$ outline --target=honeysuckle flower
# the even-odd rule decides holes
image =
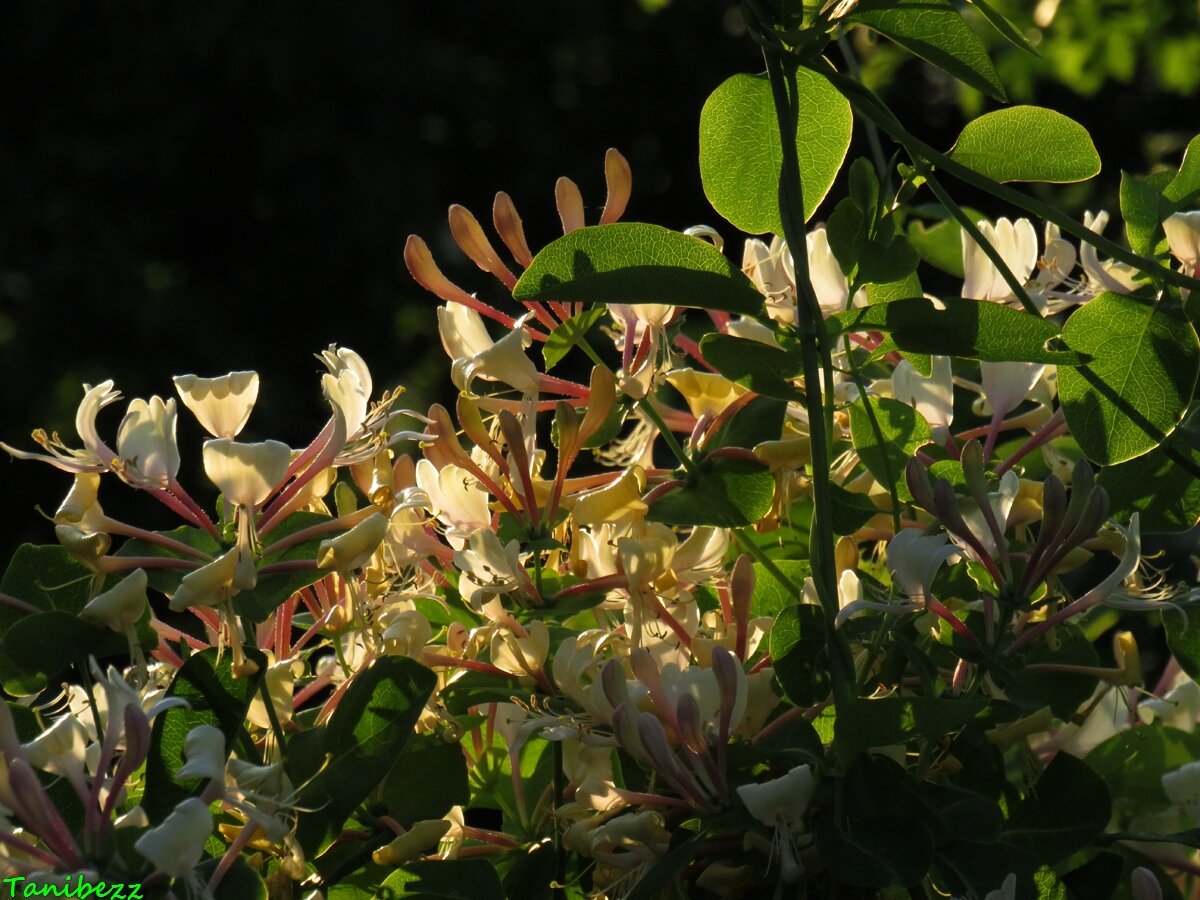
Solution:
[[[543,620],[539,619],[531,623],[526,636],[518,636],[510,630],[500,627],[493,634],[491,642],[490,653],[492,665],[507,673],[521,677],[534,677],[542,671],[549,650],[550,638],[548,628]]]
[[[98,501],[98,490],[100,482],[100,475],[95,473],[76,473],[72,486],[55,513],[54,522],[58,525],[67,525],[72,526],[85,533],[98,533],[107,529],[108,521]]]
[[[1200,687],[1186,672],[1180,672],[1174,679],[1170,688],[1162,697],[1151,697],[1142,701],[1137,708],[1138,718],[1147,725],[1156,719],[1161,721],[1165,726],[1189,732],[1195,731],[1197,723],[1200,719]]]
[[[334,569],[340,572],[349,572],[364,566],[380,545],[389,527],[389,517],[379,513],[374,513],[343,534],[335,538],[323,541],[319,545],[316,562],[319,569]]]
[[[108,380],[96,386],[84,385],[85,395],[76,411],[75,428],[84,446],[77,450],[65,446],[57,434],[48,437],[40,428],[33,433],[34,440],[46,450],[48,454],[33,453],[16,449],[0,442],[0,447],[14,457],[19,459],[44,461],[63,471],[75,473],[97,473],[107,471],[119,457],[99,436],[95,421],[100,410],[120,399],[120,393],[114,389],[114,381]]]
[[[666,375],[667,380],[683,397],[693,415],[697,417],[718,415],[736,399],[746,393],[747,389],[730,381],[720,374],[707,372],[701,372],[691,368],[674,369]]]
[[[277,722],[286,726],[291,720],[294,712],[293,693],[295,682],[304,672],[304,662],[298,658],[275,660],[274,655],[267,653],[268,666],[263,676],[266,684],[266,692],[269,697]],[[265,730],[273,729],[270,714],[263,699],[261,691],[256,691],[247,709],[246,718],[252,725]]]
[[[174,877],[183,877],[191,874],[203,854],[205,842],[213,831],[213,819],[206,804],[199,798],[191,797],[179,804],[161,824],[145,832],[134,844],[135,849],[154,865],[156,871]]]
[[[474,475],[450,462],[437,469],[429,460],[422,459],[415,465],[415,477],[417,485],[428,498],[430,510],[444,528],[447,540],[454,549],[461,549],[471,535],[490,528],[491,514],[488,508],[488,494],[479,487]]]
[[[347,438],[352,441],[361,433],[363,424],[367,417],[373,385],[371,374],[363,358],[350,348],[339,348],[332,343],[326,350],[317,355],[330,372],[322,378],[323,385],[327,381],[339,385],[338,395],[342,401],[340,405],[347,424]]]
[[[935,441],[944,437],[945,431],[953,423],[953,380],[950,357],[932,356],[932,375],[927,377],[918,372],[907,360],[901,360],[894,369],[891,380],[893,397],[901,402],[913,406],[934,430]]]
[[[86,731],[82,724],[70,714],[55,719],[51,725],[30,742],[21,745],[28,762],[38,769],[65,777],[77,784],[81,784],[88,740]]]
[[[886,566],[893,578],[894,583],[913,601],[923,601],[927,595],[938,570],[947,559],[959,551],[956,547],[948,543],[947,535],[943,533],[927,534],[916,528],[905,528],[887,544]]]
[[[390,655],[400,655],[418,659],[421,652],[432,638],[433,630],[429,620],[421,612],[414,608],[404,608],[392,607],[380,614],[378,621],[383,629],[382,635],[385,651]]]
[[[1152,871],[1145,867],[1139,866],[1134,868],[1131,874],[1131,889],[1134,900],[1163,900],[1163,890],[1158,878]]]
[[[240,432],[246,423],[258,396],[259,384],[258,373],[251,371],[235,371],[222,376],[211,378],[201,378],[194,375],[176,376],[173,381],[180,396],[184,403],[208,433],[218,438],[233,438]]]
[[[788,884],[798,880],[803,871],[791,832],[803,821],[815,787],[815,781],[808,763],[793,768],[784,776],[759,784],[753,783],[739,786],[735,792],[753,817],[773,829],[772,855],[779,855],[781,879]]]
[[[993,517],[1001,531],[1005,530],[1009,514],[1020,491],[1020,479],[1016,472],[1008,470],[1001,479],[997,491],[987,493],[988,500]],[[961,505],[962,519],[988,555],[995,558],[999,550],[996,538],[993,534],[983,511],[970,500]],[[968,543],[957,535],[952,535],[952,539],[968,554],[972,553]]]
[[[806,237],[810,279],[823,316],[827,317],[846,309],[849,292],[849,283],[829,245],[827,229],[821,227],[809,232]],[[794,269],[790,255],[785,253],[785,263],[795,283]]]
[[[80,618],[93,623],[103,625],[115,631],[124,632],[136,623],[148,606],[147,586],[148,577],[144,569],[139,568],[130,573],[112,588],[92,598],[78,614]]]
[[[179,450],[176,441],[176,405],[173,397],[164,402],[161,397],[152,396],[149,401],[137,398],[130,402],[126,414],[118,428],[117,451],[121,459],[121,476],[135,486],[164,488],[174,481],[180,466]]]
[[[498,341],[492,340],[478,313],[465,306],[450,303],[437,309],[439,332],[443,345],[452,362],[452,380],[459,389],[469,392],[474,378],[503,383],[525,394],[536,394],[538,386],[538,372],[532,360],[525,354],[524,349],[531,341],[524,328],[526,317],[522,317],[508,333]]]
[[[524,585],[526,578],[520,559],[520,542],[515,539],[504,545],[493,531],[477,531],[471,535],[463,549],[455,552],[454,561],[459,570],[484,592],[489,594],[506,593]]]
[[[238,568],[239,550],[235,547],[203,566],[185,575],[182,579],[179,587],[171,597],[170,606],[171,610],[180,611],[192,606],[215,606],[230,593]]]
[[[1000,887],[985,894],[984,900],[1016,900],[1017,894],[1017,877],[1015,873],[1011,873],[1005,877]]]
[[[1195,761],[1162,775],[1161,781],[1164,792],[1170,801],[1181,809],[1194,820],[1200,821],[1200,761]]]
[[[724,570],[723,562],[730,543],[729,532],[725,529],[708,526],[697,526],[675,550],[671,565],[679,580],[683,582],[696,583],[712,580],[720,575]]]
[[[1200,209],[1191,211],[1174,213],[1163,222],[1163,226],[1171,253],[1190,271],[1194,271],[1200,263]]]
[[[641,466],[635,465],[624,470],[618,479],[603,487],[577,495],[572,506],[573,521],[578,525],[592,526],[616,522],[631,518],[640,519],[648,508],[642,498],[647,483],[645,473]]]
[[[224,779],[227,754],[225,747],[225,736],[219,728],[211,725],[200,725],[191,729],[185,738],[184,749],[185,763],[176,773],[176,778],[198,778],[206,780]]]
[[[1127,264],[1111,260],[1101,263],[1095,247],[1084,241],[1080,247],[1080,263],[1087,277],[1086,292],[1092,294],[1109,291],[1125,294],[1137,288],[1138,284],[1134,279],[1139,272]],[[1084,226],[1097,234],[1102,234],[1109,220],[1109,215],[1107,211],[1102,210],[1094,214],[1087,210],[1084,215]]]
[[[228,502],[239,507],[252,508],[261,503],[284,478],[291,459],[291,450],[283,443],[272,440],[256,443],[240,443],[227,438],[218,438],[204,442],[203,461],[206,474]]]
[[[1002,217],[993,225],[982,219],[976,225],[982,235],[993,247],[1019,282],[1025,285],[1038,262],[1038,243],[1036,233],[1031,222],[1024,218],[1013,221]],[[1013,299],[1013,292],[999,270],[965,229],[961,232],[964,276],[963,296],[968,299],[1005,301]]]

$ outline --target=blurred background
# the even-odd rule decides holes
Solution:
[[[335,341],[364,355],[380,388],[405,384],[405,405],[420,408],[449,394],[448,365],[436,336],[435,299],[410,282],[400,254],[409,233],[425,236],[446,273],[468,290],[502,303],[500,287],[470,265],[450,240],[445,208],[458,201],[488,222],[494,192],[506,189],[516,201],[535,251],[557,233],[552,186],[560,174],[579,182],[593,219],[604,201],[604,149],[617,146],[633,164],[635,194],[626,218],[681,228],[703,221],[734,237],[703,199],[696,160],[698,111],[709,92],[732,73],[762,69],[735,4],[716,0],[524,0],[519,4],[468,4],[466,16],[450,16],[443,5],[374,1],[303,4],[218,0],[197,4],[104,0],[83,4],[7,0],[0,13],[0,440],[32,449],[29,430],[42,425],[77,446],[72,422],[83,384],[112,378],[126,397],[173,394],[170,375],[254,368],[262,375],[261,397],[243,437],[306,444],[325,419],[314,354]],[[1175,164],[1188,139],[1200,131],[1200,9],[1195,0],[996,0],[1043,53],[1039,60],[1014,50],[975,18],[1014,100],[1053,106],[1087,125],[1106,167],[1092,183],[1043,191],[1074,213],[1102,206],[1115,210],[1119,173]],[[988,109],[990,102],[861,31],[849,36],[868,78],[920,136],[947,147],[966,118]],[[34,505],[53,513],[71,479],[41,464],[0,459],[5,515],[0,527],[0,557],[22,542],[54,540]],[[147,499],[110,485],[100,495],[108,512],[146,524],[174,524]],[[199,470],[199,428],[181,411],[182,478],[205,503],[211,499]],[[114,439],[124,402],[100,415],[101,433]],[[959,198],[995,216],[1009,211],[964,192]],[[850,153],[866,152],[861,134]]]

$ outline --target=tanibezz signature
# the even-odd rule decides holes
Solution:
[[[43,881],[22,876],[6,877],[0,880],[8,889],[10,898],[44,897],[97,898],[104,900],[142,900],[141,884],[98,881],[87,880],[82,873],[76,873],[73,884],[70,877],[61,883],[56,881]]]

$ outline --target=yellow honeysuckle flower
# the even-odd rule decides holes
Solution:
[[[206,430],[216,438],[233,438],[242,430],[257,399],[259,387],[258,373],[251,371],[235,371],[216,378],[201,378],[195,375],[177,375],[173,380],[179,394],[184,403]]]

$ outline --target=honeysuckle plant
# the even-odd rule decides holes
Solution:
[[[534,252],[512,198],[498,193],[489,230],[463,206],[449,208],[453,242],[498,286],[453,284],[420,236],[408,239],[403,259],[431,302],[457,396],[450,408],[402,409],[400,389],[377,394],[367,362],[347,347],[318,353],[329,416],[305,447],[238,440],[258,397],[257,373],[174,377],[178,398],[209,435],[198,448],[178,446],[176,397],[133,398],[114,433],[100,414],[121,399],[112,381],[85,388],[75,424],[82,447],[37,431],[42,453],[3,444],[14,458],[44,461],[73,476],[53,517],[54,543],[19,548],[0,583],[0,839],[0,867],[36,882],[83,874],[177,897],[781,897],[1146,898],[1191,896],[1200,875],[1200,620],[1193,582],[1169,583],[1145,550],[1145,535],[1188,529],[1200,520],[1200,454],[1193,411],[1200,360],[1194,311],[1200,227],[1200,137],[1174,170],[1120,178],[1126,244],[1104,237],[1107,211],[1076,219],[1008,184],[1089,180],[1101,165],[1084,127],[1051,109],[1003,106],[970,122],[946,153],[920,140],[858,80],[845,33],[870,28],[1003,104],[1005,92],[978,39],[949,0],[845,2],[784,9],[748,0],[742,12],[767,68],[722,83],[700,111],[700,174],[720,224],[678,231],[623,219],[633,191],[632,169],[616,149],[604,157],[607,196],[595,225],[574,182],[554,187],[563,236]],[[180,525],[156,531],[110,518],[99,502],[119,481],[173,510]],[[996,209],[976,214],[953,201],[954,182],[994,198]],[[981,0],[970,3],[1002,37],[1030,52],[1021,35]],[[1162,634],[1168,656],[1142,658],[1138,641]],[[854,127],[862,129],[872,156],[847,160]],[[202,471],[208,482],[181,484],[181,471]]]

